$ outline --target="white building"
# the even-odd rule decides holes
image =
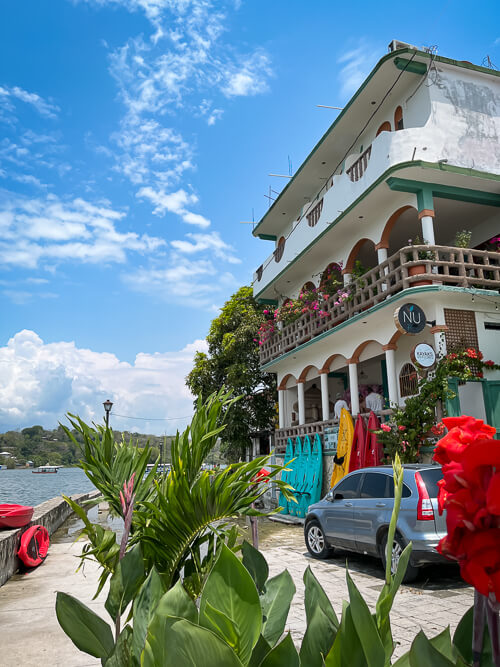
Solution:
[[[387,403],[401,403],[415,391],[410,354],[416,344],[424,341],[441,350],[464,344],[480,349],[487,359],[500,360],[500,254],[496,245],[487,242],[500,233],[500,72],[461,61],[456,61],[393,42],[387,55],[381,59],[254,229],[254,236],[274,243],[274,250],[254,274],[254,294],[260,302],[275,307],[313,283],[317,288],[327,267],[337,262],[342,268],[340,279],[349,285],[358,260],[364,268],[364,276],[355,282],[348,298],[335,306],[336,296],[323,303],[324,317],[307,314],[271,335],[261,346],[261,368],[277,375],[279,394],[279,429],[276,433],[276,453],[283,452],[287,436],[320,432],[332,421],[332,406],[338,393],[350,388],[353,415],[359,413],[358,386],[380,384]],[[500,372],[494,371],[478,382],[458,387],[458,397],[449,410],[482,417],[500,429]],[[429,324],[419,335],[404,335],[395,326],[394,311],[408,302],[421,307]],[[455,235],[463,230],[471,230],[470,247],[456,248]],[[417,236],[430,247],[415,249]]]

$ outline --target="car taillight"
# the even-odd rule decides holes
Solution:
[[[431,500],[424,482],[418,470],[415,474],[415,480],[417,487],[419,496],[417,508],[417,520],[434,520],[434,512]]]

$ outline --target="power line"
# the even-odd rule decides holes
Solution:
[[[116,413],[112,413],[112,417],[119,417],[123,418],[136,420],[153,421],[167,421],[176,420],[187,419],[192,417],[192,415],[170,418],[154,418],[136,417],[130,416],[120,415]]]

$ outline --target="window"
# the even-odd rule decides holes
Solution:
[[[313,282],[309,281],[303,285],[301,289],[301,293],[304,293],[309,292],[315,290],[315,286]]]
[[[284,251],[286,238],[283,235],[279,240],[276,248],[274,251],[274,257],[276,262],[278,263],[282,258]]]
[[[424,482],[430,498],[437,498],[439,489],[437,484],[439,480],[443,478],[443,475],[441,467],[436,467],[423,470],[419,470],[420,474]]]
[[[379,128],[377,131],[376,136],[377,136],[383,132],[388,131],[386,132],[391,132],[391,126],[389,122],[387,121],[385,121]]]
[[[358,497],[358,491],[359,483],[361,476],[360,472],[359,474],[354,474],[341,481],[334,490],[334,497],[337,497],[339,499],[352,499]]]
[[[444,308],[445,323],[448,329],[445,334],[447,349],[450,351],[467,347],[471,347],[475,349],[479,349],[475,315],[474,311],[453,309]]]
[[[394,116],[394,121],[395,131],[401,130],[404,129],[403,118],[403,114],[401,106],[398,106],[395,111]]]
[[[386,491],[386,498],[394,498],[394,480],[392,476],[388,476],[388,483]],[[402,495],[403,498],[410,497],[412,494],[411,489],[405,484],[403,484],[403,488]]]
[[[386,497],[386,492],[387,480],[389,476],[383,473],[375,473],[366,473],[362,483],[360,497],[364,499],[373,498],[382,498]]]
[[[312,227],[316,225],[320,217],[322,209],[323,203],[323,199],[321,199],[319,203],[312,209],[310,213],[308,213],[306,217],[308,222],[308,226]]]
[[[410,363],[405,363],[402,368],[399,375],[400,395],[402,397],[411,396],[418,393],[418,374],[416,368]]]

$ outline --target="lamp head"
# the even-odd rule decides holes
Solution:
[[[103,404],[105,412],[108,413],[110,412],[113,405],[113,404],[108,398]]]

